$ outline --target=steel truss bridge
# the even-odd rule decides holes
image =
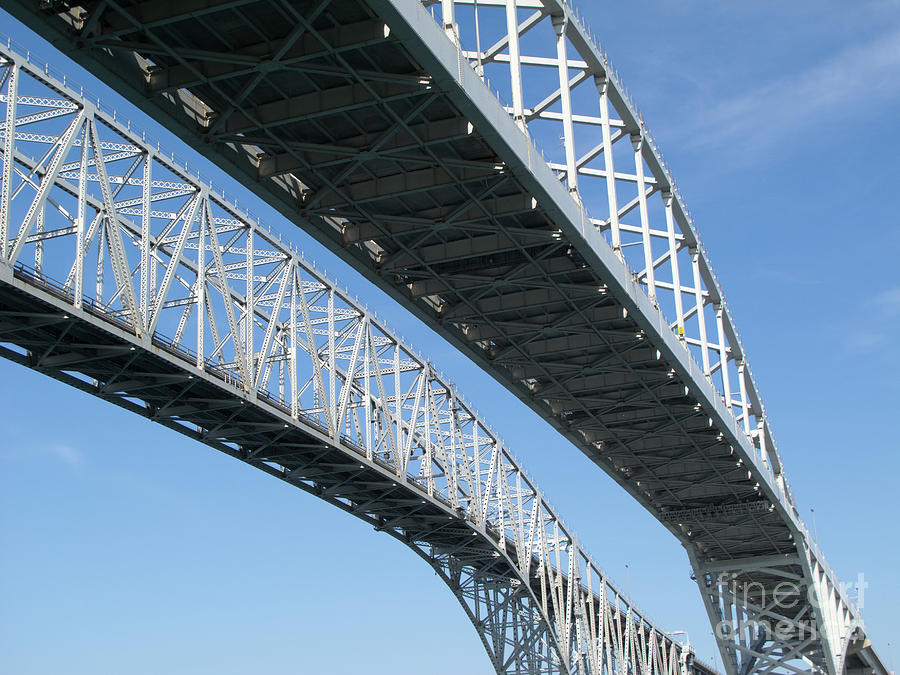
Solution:
[[[10,11],[337,253],[450,341],[546,419],[662,522],[686,548],[728,674],[885,672],[859,614],[800,519],[747,357],[687,208],[651,136],[595,40],[568,3],[556,0],[10,0]],[[182,431],[328,500],[398,537],[434,565],[465,607],[499,672],[662,672],[704,669],[637,613],[597,571],[488,429],[430,367],[289,250],[117,120],[8,50],[4,82],[3,186],[0,222],[3,339],[7,356]],[[23,77],[53,91],[39,95],[23,90]]]
[[[107,114],[27,62],[0,48],[6,121],[15,120],[15,133],[3,133],[2,241],[7,241],[0,271],[0,349],[6,357],[186,434],[332,503],[399,539],[432,565],[459,600],[478,631],[498,673],[643,672],[665,675],[712,675],[712,671],[630,605],[588,557],[496,436],[439,374],[364,309],[269,232]]]

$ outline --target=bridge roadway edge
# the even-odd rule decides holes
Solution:
[[[584,441],[564,426],[541,401],[501,378],[491,366],[491,362],[482,356],[454,328],[443,325],[435,316],[377,273],[371,266],[371,261],[355,249],[344,245],[338,231],[327,220],[299,215],[295,204],[258,182],[247,159],[236,152],[230,160],[215,149],[200,142],[176,107],[160,105],[159,99],[148,99],[135,85],[141,70],[136,61],[130,75],[122,58],[99,58],[85,50],[73,48],[70,38],[53,28],[30,4],[26,7],[20,0],[11,4],[10,11],[66,54],[114,85],[122,95],[143,109],[151,107],[160,114],[166,127],[196,150],[235,177],[246,187],[271,204],[298,226],[315,232],[322,243],[481,366],[579,448],[586,452]],[[531,184],[536,193],[543,192],[569,237],[583,237],[596,262],[606,269],[605,278],[637,324],[660,341],[655,343],[681,373],[700,385],[691,395],[702,397],[705,410],[726,424],[719,425],[742,457],[758,468],[759,462],[745,438],[735,427],[713,387],[697,377],[695,366],[671,331],[652,323],[645,317],[658,315],[638,286],[627,278],[625,270],[610,264],[612,253],[601,237],[596,247],[590,236],[596,233],[586,231],[580,210],[569,205],[573,202],[558,181],[540,181],[530,173],[538,166],[552,176],[541,161],[533,162],[531,146],[524,137],[517,138],[505,133],[494,139],[509,144],[507,158],[532,168],[516,176]],[[461,84],[455,99],[475,108],[470,99],[474,90],[477,96],[490,97],[492,105],[484,110],[502,110],[477,77],[466,68],[462,83],[454,82],[455,71],[446,64],[457,61],[456,51],[447,40],[422,40],[423,46],[443,52],[434,56],[434,65],[443,72],[448,84]],[[759,481],[766,496],[787,518],[796,542],[804,541],[804,535],[784,498],[765,479]],[[376,0],[370,4],[381,6],[385,14],[398,13],[392,29],[401,39],[417,39],[410,35],[403,36],[405,22],[428,16],[422,11],[417,18],[399,14],[399,3],[386,0]],[[627,480],[606,469],[596,456],[585,453],[654,515],[659,517]],[[693,563],[688,541],[674,525],[660,519],[687,549]],[[515,124],[504,114],[501,119],[491,119],[489,124],[515,131]],[[800,557],[810,574],[807,556],[802,551]],[[433,21],[428,29],[442,35]],[[474,116],[484,113],[478,110],[466,110]],[[453,97],[452,86],[447,94]]]

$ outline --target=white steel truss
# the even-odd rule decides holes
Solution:
[[[589,222],[602,234],[620,259],[702,369],[702,375],[714,385],[745,434],[751,438],[790,502],[793,498],[781,472],[781,462],[747,358],[705,250],[682,197],[646,126],[606,58],[577,16],[575,6],[563,1],[523,0],[434,0],[424,2],[475,70],[492,88],[511,116],[535,144],[550,167],[584,209]]]
[[[529,139],[583,210],[583,219],[601,233],[632,279],[640,284],[661,319],[657,322],[674,332],[707,381],[713,385],[733,421],[756,450],[762,477],[782,501],[798,530],[797,554],[780,561],[788,567],[764,567],[747,560],[720,563],[721,572],[713,575],[696,550],[688,550],[727,670],[734,673],[818,671],[843,673],[848,650],[865,633],[860,616],[801,521],[747,357],[721,289],[687,207],[658,148],[630,96],[570,0],[423,0],[431,15]],[[797,597],[781,603],[778,589],[785,579],[791,579]],[[698,517],[668,512],[665,522],[691,525]],[[755,606],[746,589],[756,587],[767,606]],[[764,501],[748,505],[775,509]],[[883,668],[874,657],[869,666]]]
[[[325,244],[436,329],[542,415],[669,528],[688,552],[712,626],[738,628],[762,610],[751,603],[736,611],[743,594],[723,594],[716,576],[702,570],[721,564],[744,587],[762,585],[771,599],[783,577],[758,562],[789,555],[789,570],[806,601],[803,617],[785,607],[770,608],[788,627],[809,619],[817,629],[811,641],[800,630],[722,632],[718,644],[729,675],[809,669],[840,675],[844,668],[886,671],[866,638],[862,619],[804,525],[786,479],[770,424],[730,312],[681,194],[640,116],[605,56],[568,1],[556,0],[191,0],[176,4],[141,0],[78,4],[10,0],[11,10]],[[246,329],[244,318],[226,336]],[[280,345],[276,330],[266,348]],[[115,300],[127,310],[130,296]]]
[[[286,245],[134,131],[10,49],[0,48],[0,151],[0,351],[3,355],[190,435],[339,506],[404,542],[431,564],[455,594],[478,631],[497,673],[641,673],[645,675],[711,674],[686,647],[657,628],[629,603],[586,554],[500,441],[440,375],[346,293],[342,292]]]

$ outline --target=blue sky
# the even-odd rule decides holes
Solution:
[[[581,5],[659,142],[700,229],[753,365],[801,511],[814,528],[833,568],[847,581],[864,572],[868,584],[863,615],[881,656],[893,669],[900,592],[897,580],[900,450],[896,411],[900,402],[900,223],[895,176],[900,137],[900,2],[709,3],[668,1]],[[397,542],[327,505],[208,448],[13,364],[0,361],[0,626],[0,671],[7,673],[294,673],[323,668],[335,673],[491,672],[481,645],[456,602],[430,569]],[[714,662],[710,630],[684,553],[671,536],[593,465],[478,370],[303,234],[289,233],[332,276],[361,296],[445,372],[507,442],[596,560],[664,630],[688,630],[701,658]],[[65,62],[0,11],[0,32],[12,35],[58,65]],[[240,201],[288,233],[266,206],[246,195]],[[84,83],[91,77],[74,66],[65,67]]]

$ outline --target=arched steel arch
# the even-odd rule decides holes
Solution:
[[[686,548],[728,673],[868,670],[881,675],[886,670],[865,638],[864,623],[798,515],[746,353],[688,211],[657,148],[605,56],[569,3],[558,0],[212,0],[59,3],[13,0],[10,8],[22,19],[306,229],[439,331],[563,433],[672,531]],[[774,602],[785,578],[795,584],[799,604]]]
[[[308,265],[300,256],[121,119],[12,50],[0,47],[0,178],[0,354],[201,441],[335,505],[403,542],[432,566],[456,596],[479,634],[497,673],[644,673],[648,675],[710,675],[714,672],[629,604],[584,552],[504,446],[447,381],[352,298]]]

